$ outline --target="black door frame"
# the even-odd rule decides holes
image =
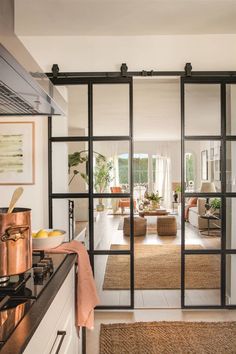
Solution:
[[[49,227],[53,227],[53,200],[56,199],[81,198],[88,198],[89,204],[89,249],[88,251],[93,272],[94,272],[94,257],[100,255],[118,255],[122,254],[130,257],[130,304],[113,306],[109,305],[102,305],[95,307],[98,309],[134,309],[134,257],[133,216],[133,165],[132,161],[133,157],[133,81],[132,77],[122,77],[118,78],[86,78],[86,80],[73,80],[73,82],[69,79],[63,80],[63,84],[61,83],[58,85],[87,85],[88,89],[88,136],[84,137],[78,136],[52,137],[52,118],[49,116],[48,130],[49,134],[48,157],[49,181]],[[129,170],[130,192],[121,194],[117,193],[95,193],[93,185],[93,143],[97,141],[125,141],[129,143]],[[98,198],[130,198],[130,246],[129,250],[94,250],[94,199]],[[89,188],[88,193],[53,193],[52,168],[52,144],[56,142],[79,142],[83,141],[88,143],[89,169]],[[129,134],[125,136],[93,136],[93,85],[98,85],[100,84],[110,85],[117,84],[122,84],[129,85]]]
[[[218,76],[210,77],[200,76],[198,77],[182,77],[180,85],[181,85],[181,189],[182,191],[181,204],[185,206],[185,198],[192,197],[206,197],[206,193],[194,192],[185,192],[185,141],[198,141],[202,140],[213,141],[217,140],[221,142],[221,166],[220,170],[221,178],[221,192],[211,193],[207,193],[207,197],[217,197],[221,198],[222,207],[221,208],[221,249],[211,249],[195,250],[185,249],[185,220],[184,209],[182,206],[181,224],[181,308],[188,309],[211,309],[228,308],[232,309],[236,308],[236,305],[226,305],[226,256],[229,254],[236,254],[236,249],[227,249],[226,244],[226,197],[236,197],[236,193],[227,192],[226,187],[226,145],[227,141],[236,141],[236,136],[232,135],[228,136],[226,130],[226,123],[227,119],[226,112],[226,85],[232,83],[236,83],[236,77]],[[221,128],[220,135],[205,136],[197,135],[185,135],[185,91],[184,89],[186,84],[220,84],[221,123]],[[221,258],[221,288],[220,305],[185,305],[185,255],[212,254],[219,255]]]
[[[48,178],[49,184],[48,188],[49,194],[49,228],[53,225],[53,199],[84,198],[89,198],[90,240],[90,250],[88,250],[92,267],[94,271],[94,255],[125,254],[130,256],[130,306],[97,306],[98,309],[134,309],[134,248],[133,225],[133,162],[132,164],[133,153],[133,77],[147,77],[178,76],[181,80],[180,84],[181,92],[181,177],[182,191],[184,186],[184,141],[188,139],[184,134],[184,83],[219,83],[225,86],[228,83],[236,83],[236,71],[191,71],[191,63],[186,63],[184,71],[139,71],[133,72],[129,71],[107,72],[60,72],[46,73],[54,85],[88,85],[89,97],[88,103],[89,115],[89,137],[83,137],[72,136],[64,137],[52,137],[52,116],[48,120],[48,169],[49,173]],[[93,193],[93,163],[92,154],[90,153],[90,163],[89,178],[90,182],[89,193],[53,193],[52,182],[52,142],[88,141],[89,145],[89,152],[92,152],[93,141],[122,140],[130,141],[130,193],[120,195],[102,194]],[[113,136],[93,137],[92,133],[92,84],[130,83],[130,132],[129,136]],[[100,197],[114,198],[125,197],[130,198],[131,212],[131,231],[130,250],[126,251],[93,250],[93,217],[93,199]],[[236,308],[236,305],[225,305],[225,290],[221,290],[221,306],[186,306],[184,303],[184,277],[185,265],[184,256],[190,252],[184,249],[184,215],[182,210],[181,271],[181,308]],[[236,250],[225,250],[225,226],[223,226],[224,231],[224,235],[222,243],[224,249],[220,250],[208,250],[207,254],[221,254],[222,262],[221,276],[222,288],[225,289],[225,258],[226,254],[236,254]],[[182,204],[185,197],[194,196],[205,196],[200,193],[182,193]],[[225,131],[224,136],[219,139],[236,140],[236,136],[227,136]],[[226,197],[235,197],[236,193],[227,193],[223,192],[224,201]],[[225,171],[224,162],[221,166],[221,172]],[[225,117],[225,111],[221,110],[221,117]],[[222,208],[225,216],[225,203],[223,202]],[[205,138],[208,140],[216,138],[212,136]],[[220,97],[223,103],[223,90]],[[218,196],[220,193],[215,193],[211,196]],[[197,251],[192,252],[191,254],[197,254]],[[225,108],[225,103],[221,106]],[[200,139],[196,136],[196,140]],[[225,150],[221,154],[225,154]]]

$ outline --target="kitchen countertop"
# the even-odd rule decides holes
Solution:
[[[76,261],[77,256],[75,254],[71,254],[67,255],[64,261],[50,280],[42,293],[27,313],[13,332],[5,344],[0,351],[1,354],[22,354],[44,316],[51,304],[69,272]]]

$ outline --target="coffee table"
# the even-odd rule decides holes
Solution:
[[[139,215],[140,217],[151,216],[160,216],[169,215],[169,211],[168,213],[165,209],[157,209],[155,210],[141,210],[139,211]]]
[[[215,236],[215,234],[211,233],[210,232],[210,221],[213,220],[220,220],[220,218],[214,215],[201,215],[200,218],[208,220],[207,221],[207,233],[204,231],[200,231],[201,234],[207,236]],[[220,229],[220,227],[216,225],[215,224],[216,228],[216,229]]]

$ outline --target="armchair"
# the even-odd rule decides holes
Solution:
[[[114,199],[112,203],[113,211],[114,212],[115,212],[119,209],[117,208],[121,208],[122,214],[124,213],[125,208],[130,208],[130,199],[128,198],[120,198]],[[122,193],[122,191],[121,187],[117,186],[113,187],[110,187],[111,193]],[[134,209],[136,210],[136,201],[134,201],[133,204]]]

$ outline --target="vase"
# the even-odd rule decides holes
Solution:
[[[150,206],[151,204],[151,209],[154,210],[159,209],[160,208],[160,204],[156,201],[151,201]]]
[[[96,207],[96,210],[99,212],[101,212],[105,210],[105,204],[104,206],[102,198],[99,198],[99,202]]]
[[[102,204],[98,204],[96,207],[96,211],[101,212],[105,210],[105,206]]]

